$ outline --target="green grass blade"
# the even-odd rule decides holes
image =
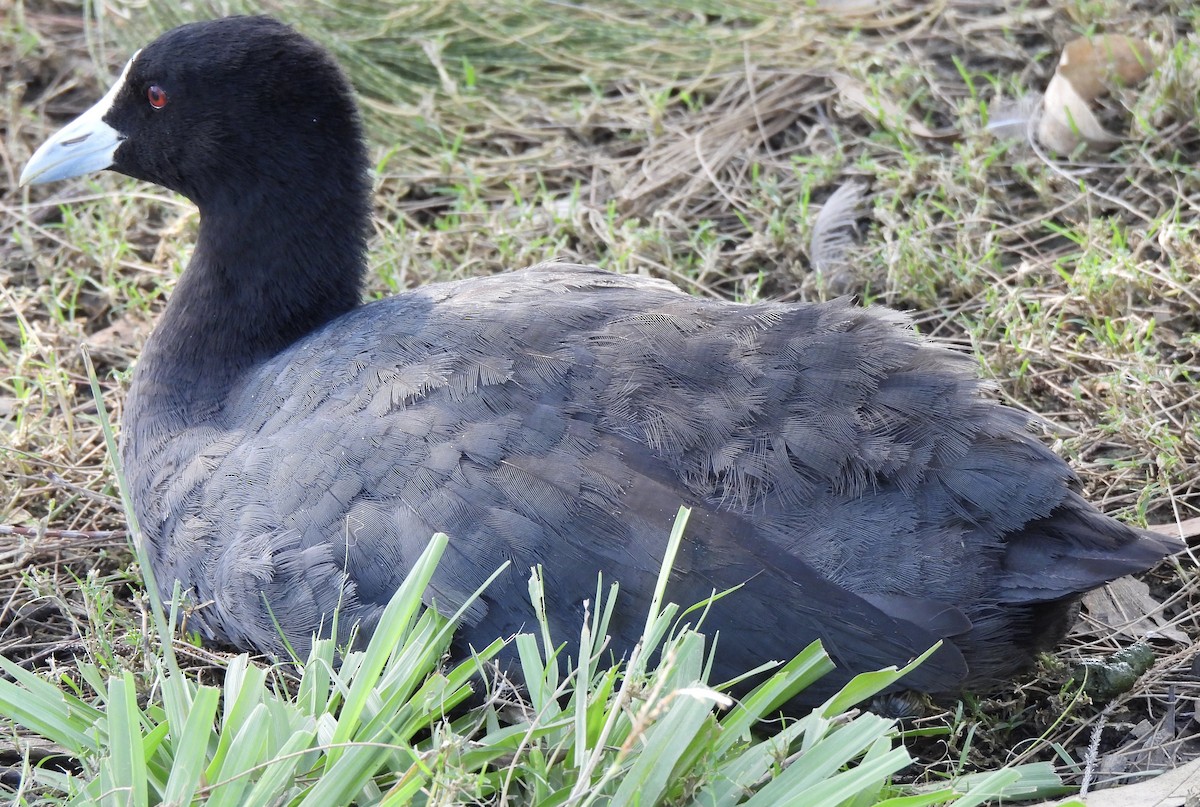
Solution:
[[[892,775],[888,773],[878,777],[874,782],[863,781],[855,794],[841,802],[842,807],[872,807],[877,802],[887,783],[888,778]],[[897,734],[893,732],[877,739],[862,758],[860,765],[870,771],[869,765],[892,751],[898,738]]]
[[[1022,778],[1018,771],[1006,768],[987,774],[976,782],[968,792],[952,802],[952,807],[978,807],[1002,795],[1006,788],[1016,783]],[[955,783],[957,787],[962,783]]]
[[[742,738],[747,736],[756,723],[820,678],[833,670],[834,666],[818,640],[814,641],[733,707],[721,721],[722,731],[715,753],[720,757]]]
[[[633,765],[623,778],[611,803],[615,807],[658,803],[671,783],[676,766],[685,755],[703,726],[711,719],[714,704],[710,699],[678,693],[665,717],[661,718],[647,733],[644,743],[638,752]]]
[[[433,537],[397,592],[389,602],[376,628],[376,634],[398,639],[406,633],[422,603],[422,598],[448,542],[448,537],[440,532]],[[382,641],[371,641],[368,646],[342,709],[332,741],[335,746],[348,742],[357,731],[367,700],[373,693],[381,672],[396,647]],[[329,753],[329,765],[335,765],[342,751],[335,748]]]
[[[542,656],[546,661],[542,674],[539,678],[541,693],[544,699],[546,693],[557,691],[559,669],[556,661],[558,649],[553,643],[545,606],[544,572],[540,564],[531,570],[528,582],[528,593],[540,631],[542,643]],[[535,706],[540,712],[545,704],[535,701]]]
[[[420,766],[415,765],[410,767],[401,780],[386,793],[379,803],[379,807],[407,807],[413,803],[414,799],[427,782],[427,778],[421,774]]]
[[[105,763],[110,772],[112,790],[106,799],[109,803],[142,807],[148,806],[147,775],[139,709],[137,703],[137,692],[132,673],[126,670],[123,676],[110,679],[108,690],[108,739],[110,746],[110,754]]]
[[[250,662],[247,654],[241,654],[230,661],[226,669],[223,691],[223,713],[221,722],[222,728],[218,744],[205,774],[207,781],[214,782],[221,780],[219,773],[226,763],[226,759],[237,734],[261,704],[268,691],[265,686],[266,672]]]
[[[172,766],[163,797],[164,801],[170,804],[190,804],[201,782],[201,775],[206,766],[208,750],[215,731],[214,721],[220,698],[220,690],[214,687],[202,686],[196,692],[183,728],[174,742]]]
[[[0,655],[0,668],[15,679],[15,683],[0,678],[0,714],[64,748],[77,757],[98,752],[99,747],[92,731],[93,726],[103,717],[103,713],[8,660]]]
[[[178,730],[178,726],[185,725],[190,721],[195,702],[197,683],[182,673],[164,673],[163,665],[159,665],[157,672],[161,685],[163,707],[167,715],[166,722]]]
[[[386,757],[400,750],[372,745],[353,745],[342,750],[334,764],[326,769],[317,781],[301,800],[298,807],[324,807],[335,804],[347,804],[358,799],[359,795],[369,783],[375,771],[379,768]],[[409,759],[403,763],[397,763],[391,767],[396,770],[406,769],[417,759],[416,754],[408,751]]]
[[[1018,799],[1022,800],[1051,798],[1069,793],[1071,789],[1064,786],[1061,778],[1055,771],[1052,763],[1042,762],[1003,768],[995,771],[983,772],[957,777],[952,783],[955,789],[966,793],[953,802],[953,807],[974,807],[994,799],[1009,800]]]
[[[262,765],[269,764],[272,757],[268,749],[270,729],[266,706],[260,703],[251,711],[246,720],[236,727],[236,733],[224,762],[213,778],[209,797],[206,803],[209,807],[239,807],[246,803],[243,797],[246,789],[251,783],[252,773]],[[225,728],[226,733],[234,733],[233,728]]]
[[[283,744],[275,755],[258,774],[258,780],[247,796],[244,803],[250,805],[279,803],[285,792],[296,786],[294,780],[296,768],[304,761],[305,755],[303,751],[312,745],[316,727],[297,731]]]
[[[331,639],[318,639],[313,642],[309,656],[305,663],[295,703],[300,705],[306,715],[314,715],[331,711],[333,693],[331,673],[335,666],[336,642]]]
[[[662,612],[669,578],[691,514],[691,508],[681,506],[678,510],[664,553],[642,636],[642,640],[646,643],[646,650],[657,645],[657,641],[652,638],[659,634],[661,621],[659,617]]]
[[[173,645],[173,626],[168,623],[151,561],[151,554],[147,546],[131,501],[128,495],[128,486],[115,437],[94,366],[86,346],[81,351],[94,402],[97,408],[97,418],[103,434],[107,451],[116,478],[130,537],[150,602],[152,617],[160,639],[164,663],[171,674],[179,674],[179,668]]]
[[[924,794],[894,797],[874,802],[874,807],[929,807],[933,805],[944,804],[954,799],[959,794],[951,789],[942,789],[935,792]]]
[[[692,803],[693,807],[731,807],[742,802],[746,794],[766,779],[779,760],[787,756],[787,750],[804,728],[804,724],[793,722],[781,731],[757,743],[752,744],[721,764],[708,779],[708,783]],[[718,758],[728,754],[731,749],[726,747]]]
[[[146,761],[146,778],[151,801],[158,801],[165,789],[171,766],[171,755],[167,743],[171,726],[161,716],[161,712],[159,708],[160,717],[151,717],[148,713],[143,713],[142,727],[152,726],[142,739],[143,756]]]
[[[894,722],[866,712],[849,723],[829,732],[807,748],[804,753],[758,793],[748,804],[759,807],[783,803],[832,777],[843,767],[861,755],[878,740],[893,731]],[[814,714],[810,722],[815,726],[820,725]],[[804,803],[815,804],[824,802],[811,801]],[[900,750],[907,758],[907,751]]]
[[[518,634],[515,639],[522,676],[530,703],[535,711],[545,720],[553,719],[560,709],[555,696],[555,690],[551,682],[557,675],[557,666],[556,655],[548,660],[544,659],[536,637],[531,634]]]
[[[839,714],[856,705],[874,696],[888,687],[896,683],[913,670],[940,648],[941,644],[940,640],[917,658],[901,669],[891,668],[859,674],[849,681],[837,694],[830,698],[822,708],[822,713],[828,716]]]
[[[392,652],[381,675],[378,688],[382,696],[393,702],[408,696],[436,670],[439,659],[449,651],[455,628],[469,608],[508,566],[506,561],[490,575],[463,603],[455,613],[448,618],[431,608],[425,610],[418,621],[417,626],[398,652]],[[378,641],[389,647],[397,647],[401,638],[377,633],[378,639],[372,637],[372,644]],[[486,650],[476,656],[481,662],[486,661],[500,649],[490,651]],[[446,703],[443,708],[452,708],[453,704]]]
[[[589,621],[585,619],[581,629],[579,659],[576,667],[574,685],[574,716],[573,723],[574,737],[571,764],[576,769],[582,768],[589,753],[588,732],[588,721],[589,713],[587,706],[592,677],[591,656],[589,650],[592,644]]]
[[[912,757],[904,747],[897,747],[875,758],[835,774],[808,788],[773,802],[778,807],[807,807],[811,805],[840,804],[859,795],[878,794],[884,779],[897,773],[912,763]]]

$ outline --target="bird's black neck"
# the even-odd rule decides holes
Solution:
[[[247,372],[307,334],[359,305],[364,270],[366,201],[281,191],[277,193],[242,194],[237,200],[201,206],[201,225],[196,249],[140,359],[133,384],[135,397],[127,416],[135,421],[167,419],[174,429],[217,414],[225,396]]]

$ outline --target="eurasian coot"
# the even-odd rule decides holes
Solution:
[[[300,649],[340,604],[342,629],[357,621],[368,631],[435,530],[453,536],[431,591],[440,608],[454,608],[506,559],[513,564],[468,612],[457,638],[459,651],[533,626],[526,582],[532,564],[547,569],[547,608],[558,639],[577,636],[585,601],[595,596],[597,572],[622,584],[612,647],[624,653],[638,637],[673,517],[681,503],[696,508],[668,595],[685,606],[739,586],[712,606],[705,627],[720,634],[714,681],[793,654],[819,636],[840,670],[804,697],[819,699],[853,673],[907,661],[943,638],[945,645],[905,683],[918,691],[953,692],[1010,676],[1064,632],[1081,592],[1156,564],[1173,546],[1102,515],[1080,497],[1071,469],[1029,433],[1027,416],[981,397],[972,361],[918,337],[896,312],[847,304],[737,304],[694,299],[662,281],[561,264],[431,286],[361,305],[369,211],[369,162],[351,87],[333,59],[318,46],[272,18],[239,17],[177,27],[134,55],[110,93],[36,152],[20,181],[43,182],[107,168],[165,186],[195,201],[202,217],[196,250],[136,368],[126,409],[121,445],[130,491],[164,594],[178,578],[201,607],[192,619],[207,636],[243,648],[281,652],[275,620]]]

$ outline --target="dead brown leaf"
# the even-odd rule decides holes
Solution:
[[[1121,35],[1102,35],[1090,39],[1082,37],[1071,42],[1064,49],[1055,73],[1046,88],[1037,139],[1046,147],[1063,154],[1069,154],[1082,144],[1094,149],[1114,146],[1121,138],[1104,128],[1092,109],[1097,100],[1118,87],[1135,85],[1152,73],[1155,66],[1153,53],[1145,41]]]
[[[108,356],[122,356],[131,353],[134,346],[143,342],[151,329],[151,323],[143,319],[123,316],[113,321],[110,325],[91,334],[86,341],[88,347],[93,353]]]
[[[1132,577],[1123,577],[1085,595],[1083,601],[1089,617],[1116,633],[1139,641],[1150,636],[1167,639],[1186,645],[1190,639],[1180,629],[1169,624],[1161,615],[1161,604],[1152,597],[1146,584]]]
[[[1200,536],[1200,517],[1188,519],[1177,523],[1171,523],[1151,525],[1148,528],[1154,531],[1179,538],[1182,540],[1186,540]]]
[[[890,130],[906,130],[919,137],[926,138],[942,138],[948,136],[948,132],[935,132],[913,117],[898,103],[871,91],[865,84],[851,76],[843,73],[834,73],[832,79],[843,101]]]
[[[1081,799],[1077,797],[1063,801],[1043,802],[1031,807],[1052,807],[1083,802],[1089,807],[1182,807],[1186,804],[1192,804],[1195,797],[1200,796],[1200,759],[1194,761],[1149,780],[1135,784],[1091,792]]]

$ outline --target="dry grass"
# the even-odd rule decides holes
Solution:
[[[1035,2],[1017,8],[975,0],[889,5],[870,17],[853,17],[786,2],[678,3],[655,15],[630,2],[540,14],[526,2],[496,2],[485,17],[469,2],[413,3],[385,18],[358,0],[333,9],[314,4],[283,12],[314,36],[332,38],[364,95],[378,154],[378,236],[373,253],[378,294],[446,277],[500,271],[555,256],[668,277],[698,294],[814,300],[846,293],[914,312],[924,331],[971,348],[1005,400],[1048,417],[1047,437],[1079,472],[1090,498],[1111,514],[1133,522],[1172,525],[1200,516],[1200,129],[1200,42],[1189,2]],[[42,137],[93,100],[130,47],[165,26],[178,9],[162,3],[124,23],[117,5],[94,28],[73,3],[19,3],[0,33],[10,58],[0,69],[11,99],[3,111],[0,354],[0,524],[24,529],[0,535],[0,652],[33,668],[67,671],[79,655],[101,660],[136,655],[141,618],[136,577],[118,532],[123,527],[77,345],[88,343],[99,367],[107,407],[119,417],[124,377],[189,250],[197,217],[189,206],[152,188],[107,175],[25,193],[14,188],[19,168]],[[1044,671],[1004,692],[916,722],[939,733],[919,742],[932,770],[993,765],[1025,754],[1120,771],[1172,764],[1193,754],[1194,704],[1200,693],[1189,647],[1158,639],[1159,660],[1133,691],[1105,710],[1071,701],[1063,665],[1129,642],[1085,622]],[[1152,42],[1162,66],[1146,84],[1119,92],[1111,123],[1127,140],[1112,153],[1055,161],[1020,136],[1004,140],[986,126],[995,103],[1046,87],[1064,42],[1095,31],[1120,31]],[[1191,563],[1149,577],[1171,623],[1196,636],[1197,593]],[[814,236],[821,207],[847,184],[865,189],[816,241],[834,249],[814,268]]]

